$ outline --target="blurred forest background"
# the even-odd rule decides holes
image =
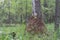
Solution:
[[[12,39],[12,35],[9,35],[10,33],[15,32],[16,33],[16,38],[17,40],[29,40],[29,38],[31,35],[27,33],[27,35],[26,36],[24,36],[25,28],[26,28],[27,19],[32,15],[32,0],[0,0],[0,40],[11,40]],[[55,14],[56,13],[55,9],[56,9],[56,0],[40,0],[41,3],[41,11],[43,16],[43,19],[47,28],[47,30],[49,34],[49,37],[48,36],[44,36],[43,38],[42,37],[40,38],[37,37],[37,35],[36,36],[34,36],[34,40],[57,40],[57,36],[56,35],[58,34],[59,35],[59,40],[60,40],[60,28],[59,27],[60,27],[60,25],[59,26],[57,25],[57,26],[55,25],[55,22],[60,24],[59,22],[56,22],[56,20],[55,20],[55,16],[57,16]],[[56,34],[56,31],[54,32],[54,28],[55,28],[55,26],[56,26],[56,29],[59,29],[59,32],[57,32],[57,34]],[[60,20],[60,19],[57,19],[57,21]],[[60,16],[59,14],[58,14]],[[58,2],[57,3],[58,3]],[[59,2],[60,3],[60,2]],[[60,9],[59,9],[60,10]],[[58,26],[58,27],[57,27]]]
[[[19,24],[17,23],[21,24],[19,23],[25,23],[27,18],[27,17],[31,16],[32,12],[32,0],[26,0],[28,1],[24,0],[4,0],[0,1],[0,24],[4,23],[5,24]],[[42,10],[41,10],[43,14],[43,18],[46,24],[47,23],[52,23],[54,21],[54,17],[55,13],[54,15],[55,11],[55,0],[41,0],[41,4]]]

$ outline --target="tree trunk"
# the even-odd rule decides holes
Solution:
[[[60,0],[56,0],[56,5],[55,16],[55,29],[56,31],[59,27],[59,23],[60,11]]]
[[[32,4],[33,8],[32,6],[33,11],[32,15],[39,17],[42,17],[41,9],[40,0],[32,0]]]
[[[27,11],[27,0],[26,1],[26,17],[25,21],[27,24],[28,21],[27,16],[28,18]]]
[[[60,17],[60,0],[56,0],[56,5],[55,16],[55,32],[57,32],[57,38],[59,35],[59,23],[60,19],[59,21]]]
[[[11,0],[8,0],[8,11],[9,9],[8,14],[8,23],[9,25],[11,21],[10,16],[10,9],[11,3],[10,5]]]

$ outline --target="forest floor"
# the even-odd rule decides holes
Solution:
[[[30,40],[30,36],[34,37],[31,39],[34,40],[57,40],[56,34],[54,32],[54,24],[53,23],[51,24],[46,24],[46,26],[48,30],[47,29],[49,36],[46,36],[46,35],[42,37],[39,38],[38,35],[33,36],[27,33],[26,34],[25,36],[24,34],[26,25],[25,24],[19,25],[20,24],[13,25],[9,27],[6,27],[4,24],[4,27],[0,27],[0,40],[12,40],[12,35],[10,35],[10,33],[15,32],[16,34],[16,35],[15,39],[18,40]]]

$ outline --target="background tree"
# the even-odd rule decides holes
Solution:
[[[60,17],[60,0],[56,0],[56,4],[55,15],[55,32],[57,32],[57,38],[59,35],[59,29]]]

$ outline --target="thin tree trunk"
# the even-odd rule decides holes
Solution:
[[[60,0],[56,0],[56,5],[55,16],[55,32],[57,33],[57,37],[59,37],[59,23],[60,19],[59,21],[60,17]]]
[[[26,24],[28,21],[27,17],[28,19],[27,11],[27,6],[28,6],[27,2],[28,4],[27,0],[26,1],[26,16],[25,20]]]
[[[8,14],[8,23],[9,25],[11,21],[9,20],[11,20],[10,17],[10,5],[11,7],[10,2],[12,0],[8,0],[8,11],[9,9]]]
[[[59,26],[59,22],[60,12],[60,0],[56,0],[56,5],[55,16],[55,30],[58,30]]]

